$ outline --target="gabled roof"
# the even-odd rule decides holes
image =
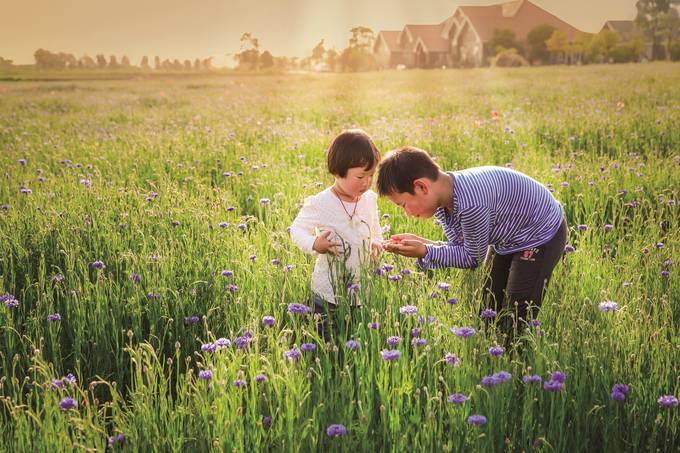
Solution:
[[[401,50],[401,46],[399,45],[398,40],[401,31],[397,30],[395,31],[380,31],[377,36],[375,42],[374,50],[380,40],[384,42],[386,47],[390,52],[399,51]]]
[[[468,20],[483,42],[488,42],[493,38],[495,31],[505,29],[513,31],[517,39],[521,41],[526,40],[528,33],[538,25],[548,24],[565,33],[568,39],[573,39],[581,31],[527,0],[512,0],[514,1],[488,6],[462,6],[458,8]]]
[[[401,32],[399,38],[402,47],[407,43],[415,45],[416,41],[421,41],[428,52],[445,52],[449,50],[449,41],[441,37],[442,29],[446,23],[446,21],[439,24],[428,25],[414,24],[407,24]]]
[[[634,22],[631,20],[609,20],[604,23],[602,30],[607,29],[613,30],[625,35],[634,32]]]

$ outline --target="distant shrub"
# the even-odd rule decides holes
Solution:
[[[513,67],[528,66],[529,64],[527,60],[522,56],[518,54],[517,49],[512,48],[500,51],[492,60],[492,66],[505,67]]]

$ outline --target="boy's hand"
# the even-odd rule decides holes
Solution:
[[[341,245],[339,243],[330,241],[328,237],[332,234],[332,230],[326,230],[319,234],[316,238],[313,244],[312,249],[320,254],[327,254],[325,253],[337,254],[336,246],[337,247]]]
[[[426,239],[410,233],[404,233],[400,234],[396,234],[391,236],[391,241],[397,243],[401,242],[405,240],[411,240],[420,242],[424,244],[432,243],[432,241]]]
[[[383,249],[389,252],[408,257],[417,258],[421,258],[425,256],[427,252],[427,250],[424,243],[418,240],[406,239],[402,239],[398,241],[388,241],[383,244]]]

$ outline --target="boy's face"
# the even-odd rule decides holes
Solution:
[[[348,169],[345,177],[335,176],[336,183],[344,193],[353,198],[358,198],[371,188],[372,179],[377,167],[375,167],[368,169],[361,167],[353,167]]]
[[[439,207],[433,197],[433,193],[431,189],[431,181],[425,178],[421,178],[414,181],[414,194],[407,193],[393,192],[386,196],[395,204],[403,208],[407,216],[422,218],[428,218],[433,216],[435,211]]]

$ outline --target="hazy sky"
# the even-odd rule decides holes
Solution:
[[[384,29],[401,29],[405,23],[439,23],[452,14],[458,5],[486,5],[502,2],[497,0],[210,0],[0,0],[0,57],[12,59],[17,64],[33,63],[33,52],[39,48],[72,53],[79,57],[84,54],[93,56],[98,53],[130,56],[132,64],[138,64],[142,56],[178,59],[215,56],[218,67],[232,60],[225,56],[239,51],[239,39],[243,32],[250,32],[259,39],[261,48],[269,50],[276,56],[306,56],[320,39],[325,39],[326,47],[335,47],[339,50],[346,47],[351,26],[366,25],[376,31]],[[635,0],[532,0],[538,5],[584,31],[597,32],[607,19],[632,19],[636,13]]]

